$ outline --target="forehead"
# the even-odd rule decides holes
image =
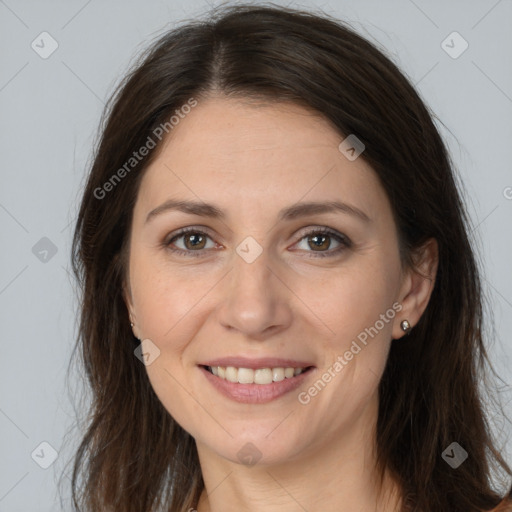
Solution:
[[[315,112],[298,105],[286,103],[258,104],[223,98],[212,98],[199,103],[173,127],[155,160],[149,166],[142,181],[138,200],[148,208],[174,197],[237,205],[237,212],[247,208],[279,208],[301,200],[333,200],[350,198],[371,215],[381,207],[386,207],[386,198],[375,173],[362,157],[350,162],[337,148],[344,138],[327,119]]]
[[[166,145],[172,145],[174,152],[179,145],[183,153],[194,150],[194,158],[202,157],[200,153],[215,154],[216,159],[227,162],[237,162],[245,158],[253,162],[258,159],[275,158],[285,155],[291,157],[290,150],[308,153],[316,149],[317,153],[323,149],[338,147],[341,137],[329,121],[313,110],[291,103],[269,103],[265,104],[249,101],[220,98],[211,98],[201,102],[174,127],[167,138]]]

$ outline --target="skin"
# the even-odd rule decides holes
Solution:
[[[388,473],[381,488],[377,483],[375,469],[375,431],[378,407],[378,388],[392,340],[404,335],[399,323],[406,318],[413,328],[427,306],[437,266],[437,246],[432,239],[421,250],[420,274],[401,265],[396,227],[388,199],[373,170],[361,157],[351,162],[337,149],[343,138],[326,119],[298,105],[281,103],[259,105],[217,96],[202,101],[175,127],[143,177],[134,210],[130,236],[128,275],[125,296],[136,337],[153,341],[161,354],[146,368],[151,384],[166,410],[195,438],[206,489],[199,502],[198,512],[331,510],[392,511],[400,504],[400,488]],[[251,357],[282,357],[311,362],[315,367],[299,389],[266,404],[241,404],[223,396],[207,381],[197,365],[212,358],[232,355]],[[396,301],[402,308],[306,406],[298,402],[298,392],[308,390],[365,329],[373,325]],[[361,209],[370,219],[369,223],[343,212],[313,214],[292,220],[278,220],[278,211],[298,202],[339,200]],[[226,213],[225,220],[216,219],[168,210],[146,221],[147,214],[170,198],[212,202]],[[206,241],[200,242],[200,257],[188,235],[175,240],[172,245],[193,255],[178,255],[164,245],[178,229],[189,226],[208,231]],[[353,244],[334,254],[340,243],[331,237],[318,249],[308,232],[327,227],[347,236]],[[237,254],[236,247],[249,235],[259,243],[263,252],[250,264]],[[243,466],[236,453],[250,441],[262,457],[253,466]],[[322,251],[333,256],[314,257]]]

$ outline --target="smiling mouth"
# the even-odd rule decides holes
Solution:
[[[302,367],[281,367],[253,369],[249,368],[239,368],[231,366],[226,367],[220,366],[205,366],[201,366],[207,371],[220,379],[233,383],[245,384],[266,385],[294,378],[311,370],[314,366]]]

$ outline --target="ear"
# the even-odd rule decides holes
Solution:
[[[136,338],[140,339],[137,323],[137,319],[135,313],[132,296],[130,284],[128,278],[123,280],[122,291],[122,296],[127,308],[130,321],[132,325],[132,329],[133,333]]]
[[[400,325],[403,320],[407,320],[412,328],[417,324],[428,304],[435,282],[438,265],[438,246],[437,242],[434,238],[430,238],[419,248],[414,251],[413,258],[413,266],[405,271],[400,289],[399,302],[402,306],[402,309],[396,317],[394,322],[392,335],[393,339],[399,339],[405,334]]]

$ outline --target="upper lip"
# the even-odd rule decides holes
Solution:
[[[309,362],[300,361],[292,359],[287,359],[271,357],[259,358],[250,358],[234,356],[229,357],[218,358],[202,362],[198,365],[214,367],[216,366],[225,367],[229,366],[239,368],[259,369],[264,368],[277,368],[281,367],[286,368],[290,367],[297,368],[304,368],[314,366]]]

